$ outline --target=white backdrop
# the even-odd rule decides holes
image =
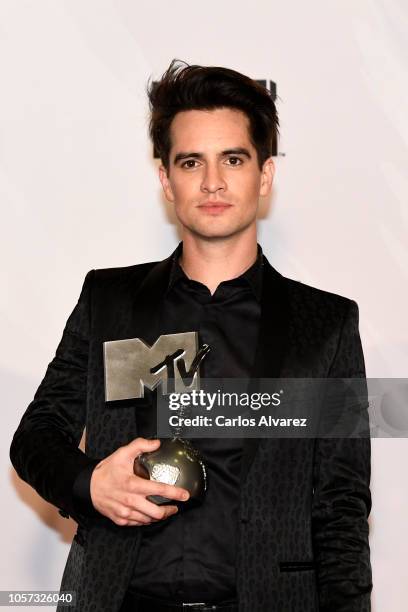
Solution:
[[[408,6],[405,0],[313,0],[206,2],[107,0],[2,0],[0,7],[0,188],[2,228],[1,371],[3,409],[1,437],[2,549],[0,556],[0,589],[58,589],[74,526],[18,479],[9,462],[8,450],[13,432],[39,384],[59,342],[65,322],[75,304],[86,272],[93,268],[121,266],[166,258],[180,240],[170,205],[164,201],[147,133],[147,103],[145,89],[148,77],[159,78],[173,57],[204,65],[224,65],[259,79],[272,79],[277,83],[282,134],[274,192],[268,212],[259,222],[259,240],[271,264],[285,275],[356,300],[360,308],[360,329],[369,377],[402,377],[407,375],[408,355],[407,224],[408,74]],[[373,440],[371,540],[374,585],[373,611],[404,612],[408,603],[406,462],[408,457],[408,440]]]

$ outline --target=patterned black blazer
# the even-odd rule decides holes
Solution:
[[[63,516],[71,516],[78,522],[78,530],[72,542],[60,589],[77,591],[77,604],[73,612],[115,612],[119,610],[137,558],[141,538],[139,528],[119,527],[95,511],[95,517],[80,513],[72,497],[73,482],[85,466],[94,464],[138,436],[137,418],[131,402],[114,411],[104,403],[103,341],[141,337],[151,344],[160,336],[160,303],[169,278],[171,260],[170,256],[166,260],[125,267],[90,271],[86,276],[78,302],[67,321],[60,344],[32,401],[23,416],[11,443],[10,458],[19,476],[33,486],[42,497],[59,508]],[[240,612],[369,612],[372,585],[367,519],[371,508],[370,483],[370,438],[245,439],[241,478],[238,546],[236,573]],[[265,257],[260,328],[253,377],[268,378],[286,377],[365,377],[365,366],[358,328],[358,307],[355,301],[302,284],[278,274]],[[85,455],[78,447],[85,426],[86,430]]]

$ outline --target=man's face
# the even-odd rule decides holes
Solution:
[[[209,111],[191,110],[177,113],[172,122],[170,131],[171,145],[168,176],[163,165],[159,169],[159,175],[167,201],[174,202],[176,214],[185,231],[206,239],[231,237],[255,225],[260,196],[268,195],[272,186],[274,166],[272,158],[266,160],[261,171],[258,166],[257,153],[249,138],[249,120],[243,112],[228,108],[221,108]]]

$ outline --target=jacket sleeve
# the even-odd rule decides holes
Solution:
[[[99,462],[94,458],[90,458],[78,448],[86,421],[88,356],[91,324],[91,295],[94,269],[86,274],[78,302],[68,319],[54,358],[49,364],[44,377],[31,402],[23,415],[11,442],[10,459],[19,476],[28,483],[46,500],[59,508],[62,515],[66,517],[70,515],[81,525],[87,526],[90,518],[101,516],[93,507],[80,505],[74,495],[74,483],[81,480],[80,474],[93,467]]]
[[[316,564],[320,612],[367,612],[371,611],[370,596],[372,588],[372,578],[370,558],[368,517],[371,509],[370,478],[371,447],[366,397],[360,395],[353,406],[353,412],[359,416],[359,431],[366,431],[360,438],[347,436],[316,439],[314,473],[314,492],[312,512],[312,522],[314,553]],[[363,378],[365,383],[365,365],[358,327],[359,315],[357,302],[348,300],[335,356],[328,373],[328,378]],[[344,404],[348,409],[352,403],[349,396]],[[361,428],[362,421],[367,426]]]

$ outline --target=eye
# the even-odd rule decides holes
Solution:
[[[190,159],[185,161],[181,164],[182,169],[183,168],[185,167],[188,168],[195,168],[195,165],[186,166],[186,164],[190,164],[191,163],[195,164],[196,160],[194,159]]]
[[[235,162],[239,162],[240,163],[236,163],[228,164],[234,166],[242,165],[243,161],[241,158],[235,156],[231,156],[227,158],[230,160],[228,161],[235,160]]]

